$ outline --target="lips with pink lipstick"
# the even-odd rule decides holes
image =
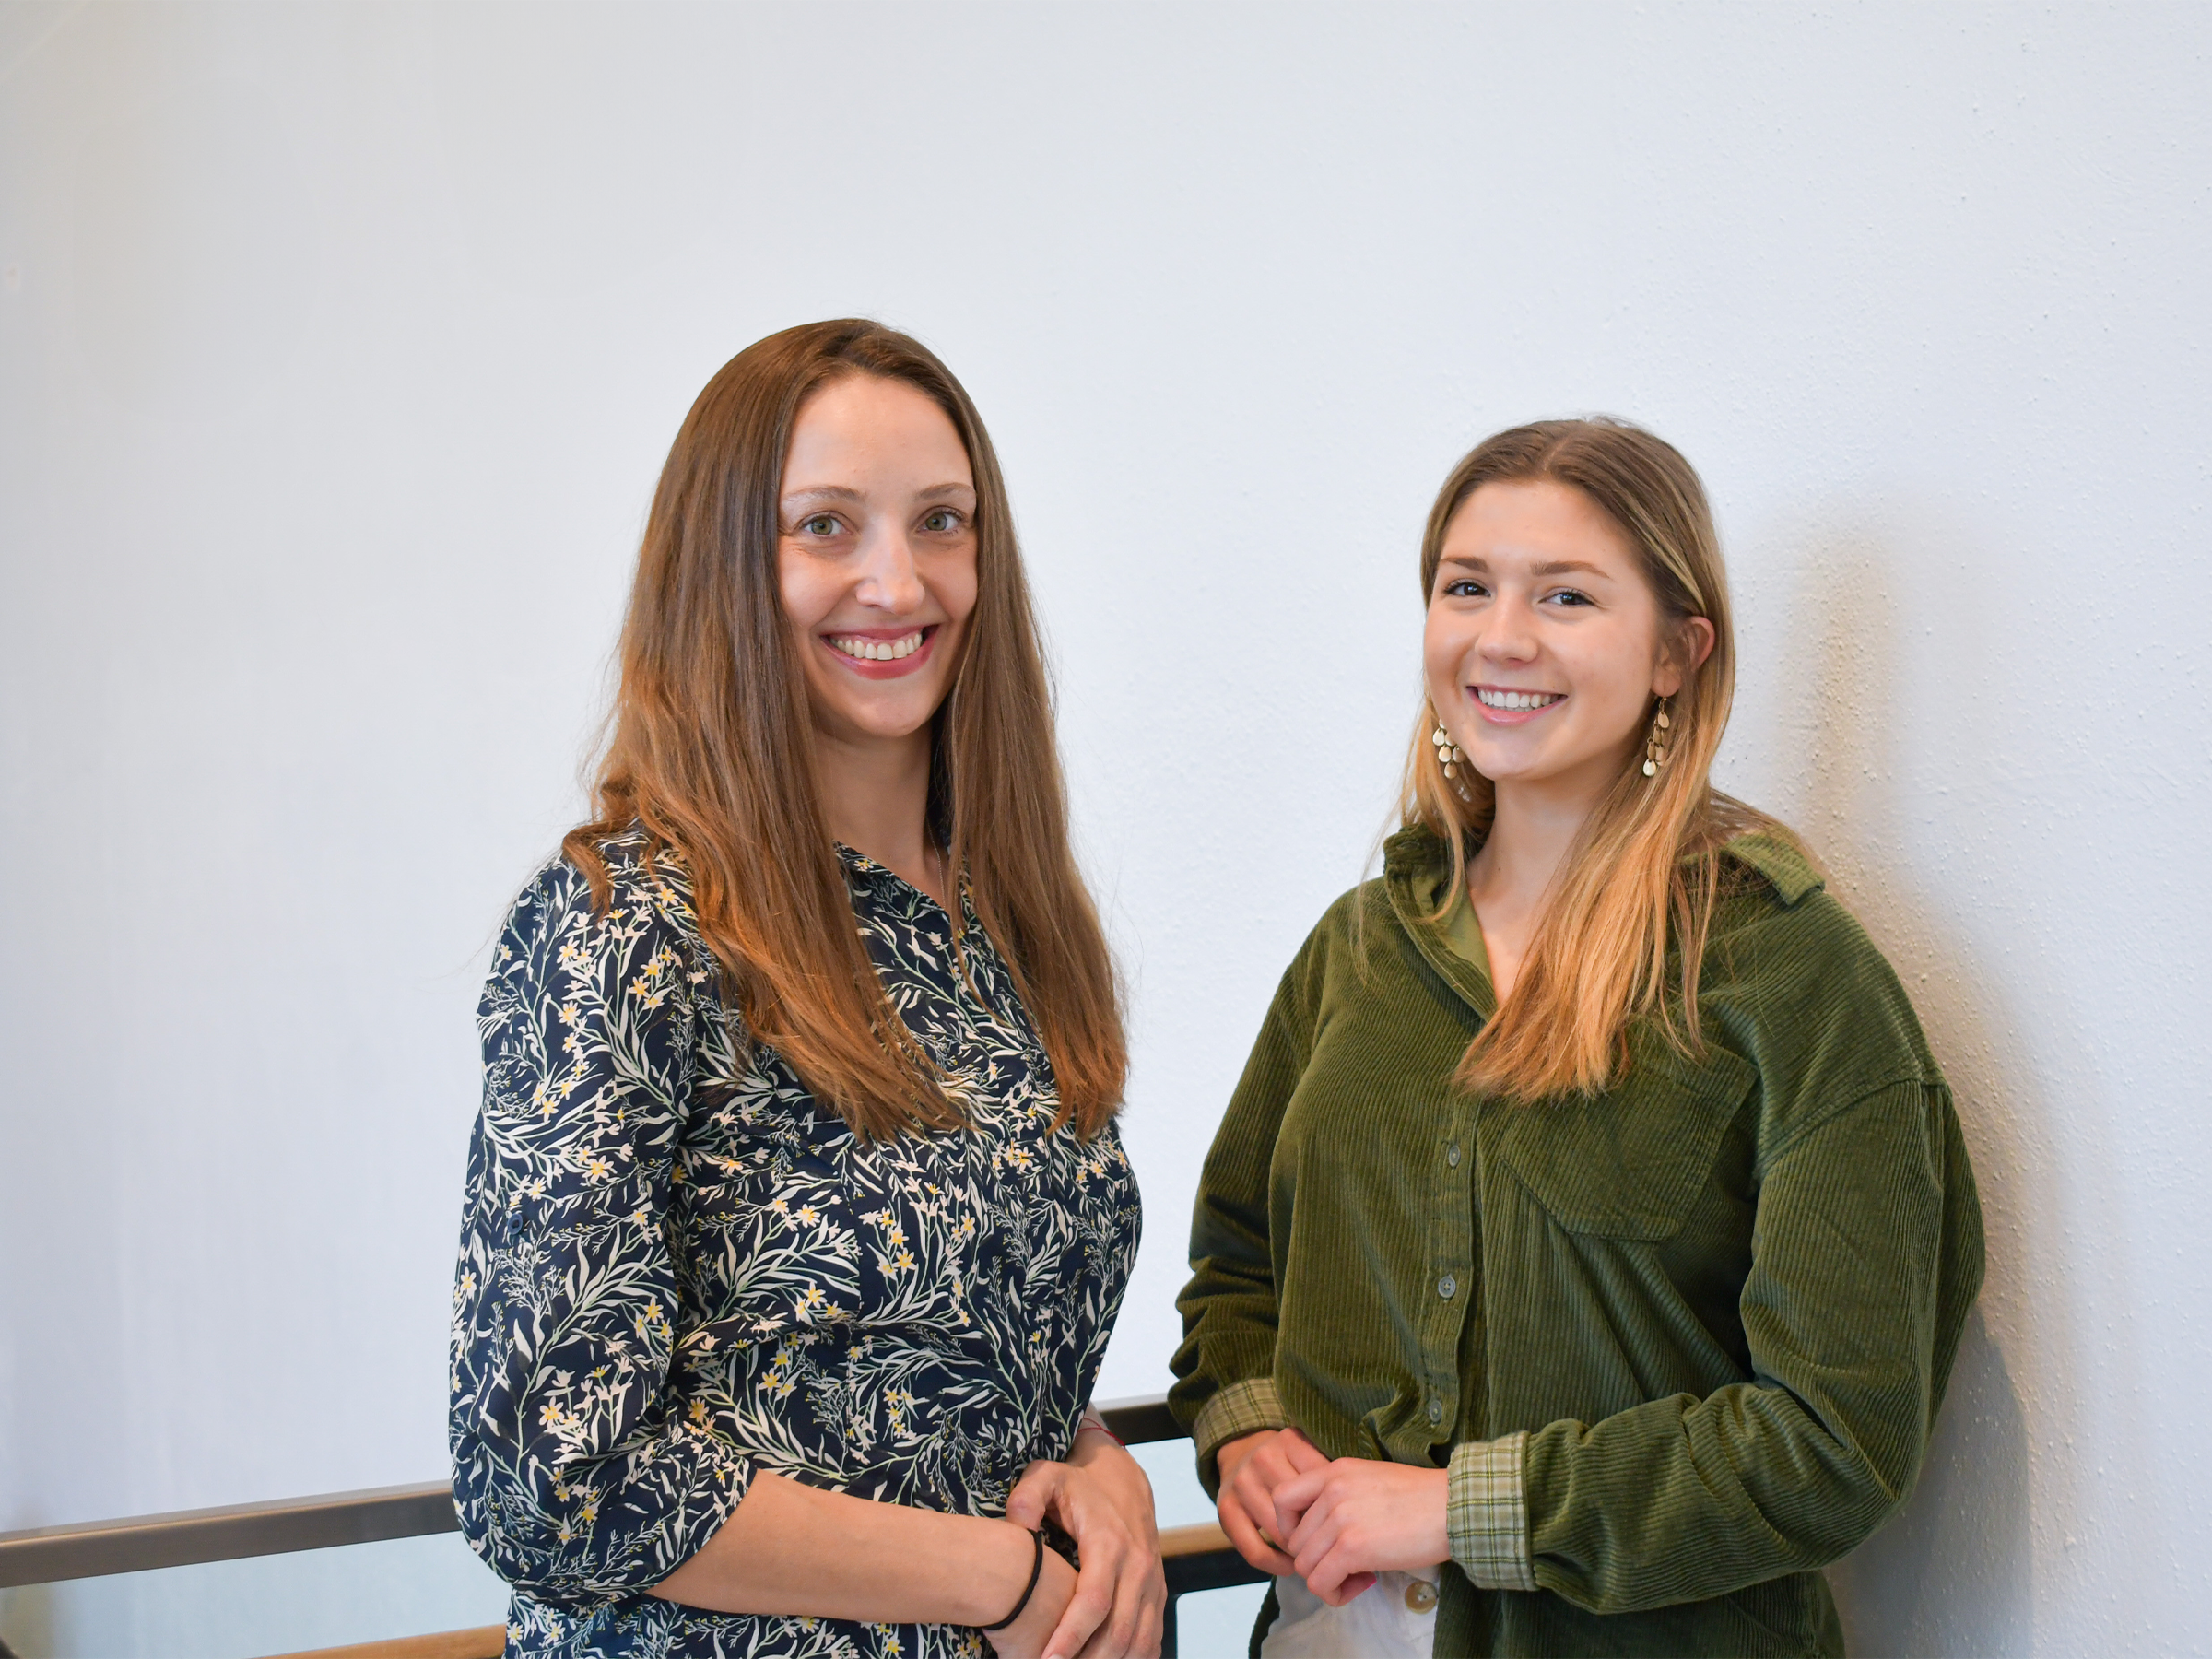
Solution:
[[[1565,700],[1566,693],[1477,685],[1470,688],[1484,721],[1494,725],[1516,725],[1527,723]]]
[[[874,629],[826,632],[817,636],[825,648],[848,669],[866,678],[895,678],[919,670],[930,659],[940,625],[933,624],[907,629]]]

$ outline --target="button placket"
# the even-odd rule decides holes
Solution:
[[[1442,1124],[1441,1158],[1431,1167],[1434,1210],[1430,1241],[1430,1284],[1434,1296],[1425,1321],[1429,1396],[1424,1408],[1430,1430],[1441,1430],[1456,1416],[1465,1380],[1459,1373],[1462,1326],[1472,1311],[1460,1294],[1465,1262],[1474,1246],[1474,1193],[1460,1167],[1465,1158],[1466,1127],[1456,1113]]]

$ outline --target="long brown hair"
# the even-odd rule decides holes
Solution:
[[[1063,1119],[1088,1137],[1115,1112],[1127,1068],[1117,982],[1101,926],[1071,853],[1049,681],[1003,479],[985,428],[959,382],[919,342],[871,321],[845,319],[794,327],[757,342],[726,363],[700,394],[675,440],[653,498],[619,647],[620,684],[594,788],[594,817],[562,841],[604,910],[612,887],[601,843],[634,828],[644,832],[647,857],[674,853],[688,875],[696,919],[752,1039],[774,1047],[818,1097],[867,1138],[959,1124],[962,1114],[886,996],[860,939],[815,778],[809,699],[779,590],[780,482],[794,425],[805,399],[830,381],[859,373],[907,382],[933,399],[949,418],[969,454],[976,493],[977,594],[951,689],[935,720],[929,826],[955,872],[964,872],[978,920],[998,947],[1052,1063]]]
[[[1420,561],[1424,605],[1431,598],[1448,524],[1465,500],[1487,482],[1552,480],[1580,490],[1612,519],[1637,551],[1667,628],[1679,639],[1688,618],[1704,617],[1713,628],[1713,646],[1701,665],[1683,654],[1684,684],[1672,700],[1665,763],[1646,778],[1639,745],[1581,832],[1559,874],[1512,991],[1468,1048],[1457,1074],[1463,1086],[1526,1101],[1571,1092],[1598,1093],[1618,1078],[1626,1064],[1630,1020],[1647,1018],[1677,1046],[1696,1053],[1702,1045],[1696,1004],[1700,967],[1724,872],[1719,848],[1734,835],[1759,830],[1795,840],[1778,821],[1712,788],[1710,771],[1732,705],[1735,655],[1724,569],[1706,495],[1695,470],[1673,445],[1628,422],[1601,418],[1535,422],[1491,436],[1462,460],[1444,482],[1427,522]],[[1495,809],[1494,784],[1462,766],[1463,798],[1427,736],[1435,715],[1424,708],[1406,766],[1402,817],[1440,835],[1452,848],[1453,892],[1465,881],[1465,861],[1488,834]]]

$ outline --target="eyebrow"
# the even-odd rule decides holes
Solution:
[[[781,498],[782,503],[788,505],[804,501],[827,500],[865,504],[867,497],[847,486],[822,485],[791,491]],[[928,486],[917,492],[917,497],[923,499],[976,493],[972,486],[954,480]]]
[[[1531,575],[1540,578],[1582,573],[1610,579],[1613,574],[1595,563],[1579,560],[1548,560],[1533,565],[1530,569]],[[1444,556],[1440,562],[1444,565],[1454,565],[1486,572],[1490,569],[1488,561],[1481,557],[1470,555]]]

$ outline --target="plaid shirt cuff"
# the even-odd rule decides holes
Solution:
[[[1452,1557],[1477,1587],[1493,1590],[1535,1591],[1522,1468],[1527,1435],[1524,1430],[1494,1441],[1463,1442],[1453,1449],[1448,1474],[1447,1524]]]
[[[1192,1437],[1201,1470],[1211,1478],[1218,1448],[1230,1441],[1251,1433],[1289,1426],[1271,1377],[1258,1377],[1227,1386],[1211,1396],[1193,1422]]]

